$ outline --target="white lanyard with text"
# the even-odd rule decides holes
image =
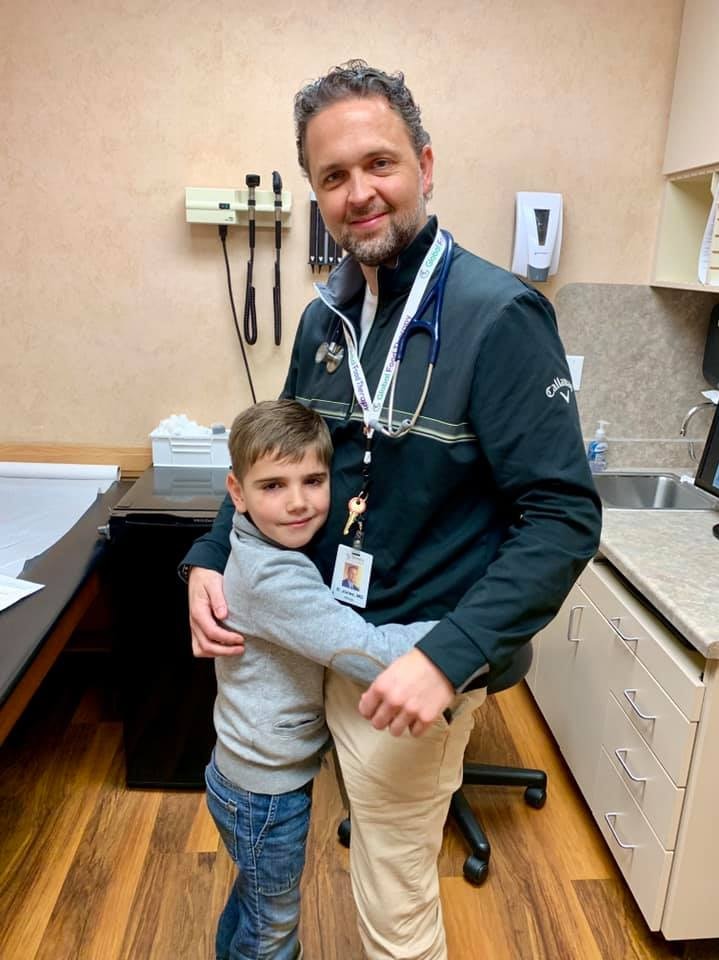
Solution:
[[[355,329],[345,317],[341,317],[347,343],[349,370],[356,400],[362,410],[366,433],[371,434],[379,423],[384,401],[391,384],[392,375],[396,365],[396,350],[398,341],[413,318],[421,302],[436,266],[441,260],[446,244],[439,227],[435,238],[418,271],[394,333],[373,398],[370,400],[368,386],[360,360]]]
[[[373,560],[372,555],[362,550],[370,477],[372,439],[379,422],[385,398],[390,387],[397,360],[396,355],[398,341],[412,320],[421,303],[435,268],[441,261],[447,242],[439,229],[418,271],[394,332],[374,396],[371,400],[367,383],[360,361],[355,330],[351,323],[341,315],[347,346],[350,373],[354,394],[363,415],[366,443],[362,468],[362,489],[348,501],[348,518],[343,531],[345,537],[354,530],[352,547],[339,543],[331,584],[331,592],[339,600],[362,608],[366,606]]]
[[[370,401],[369,390],[360,359],[355,330],[347,318],[340,314],[345,334],[352,387],[364,421],[365,449],[362,465],[362,490],[347,503],[348,514],[343,533],[345,537],[354,530],[351,547],[341,542],[338,546],[330,589],[337,599],[357,607],[366,607],[372,571],[373,555],[362,550],[372,458],[372,438],[379,422],[385,398],[390,387],[397,360],[397,342],[412,321],[421,302],[435,268],[441,261],[447,243],[438,227],[437,233],[417,273],[395,329],[374,396]]]
[[[385,398],[390,387],[397,362],[396,353],[399,340],[413,319],[421,303],[434,271],[441,260],[447,243],[438,227],[435,237],[415,277],[413,284],[398,321],[387,353],[374,396],[370,399],[368,386],[360,360],[355,330],[346,318],[342,317],[347,345],[349,369],[355,397],[363,415],[366,444],[363,462],[363,482],[361,491],[348,502],[348,518],[343,532],[346,537],[355,526],[354,546],[358,547],[362,545],[364,523],[368,497],[372,439],[375,431],[378,427]]]

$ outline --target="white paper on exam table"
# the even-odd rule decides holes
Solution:
[[[44,585],[0,575],[0,611],[4,610],[25,597],[42,589]]]
[[[0,574],[15,578],[21,571],[26,561],[42,553],[68,532],[95,500],[98,494],[106,491],[113,482],[120,478],[118,466],[96,465],[0,462]]]

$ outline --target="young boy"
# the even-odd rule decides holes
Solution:
[[[367,684],[391,661],[408,651],[434,624],[428,623],[374,627],[351,608],[336,601],[312,562],[301,552],[326,520],[330,502],[329,467],[333,449],[327,426],[318,414],[291,400],[258,402],[235,419],[229,441],[232,468],[226,484],[236,509],[231,536],[231,551],[224,577],[229,614],[225,623],[246,636],[245,655],[215,659],[218,691],[214,712],[217,744],[206,774],[208,807],[239,873],[219,921],[216,942],[217,960],[295,960],[303,954],[298,938],[299,892],[310,814],[312,781],[328,742],[323,706],[323,667],[329,666]]]

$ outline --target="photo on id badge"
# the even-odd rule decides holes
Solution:
[[[362,551],[353,549],[345,545],[339,545],[333,573],[331,591],[335,598],[342,601],[362,608],[366,607],[372,562],[372,556]]]

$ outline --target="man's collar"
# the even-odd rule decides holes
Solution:
[[[437,216],[432,216],[412,242],[399,256],[395,267],[380,265],[378,269],[378,286],[380,298],[392,297],[409,290],[414,282],[417,272],[434,240],[438,227]]]
[[[399,256],[396,267],[378,266],[378,286],[380,300],[397,296],[409,290],[413,283],[417,272],[435,237],[438,227],[437,216],[431,216],[423,228],[410,244]],[[365,279],[358,263],[352,255],[346,255],[338,267],[333,270],[326,284],[315,283],[315,288],[325,299],[339,309],[353,299],[364,288]]]

